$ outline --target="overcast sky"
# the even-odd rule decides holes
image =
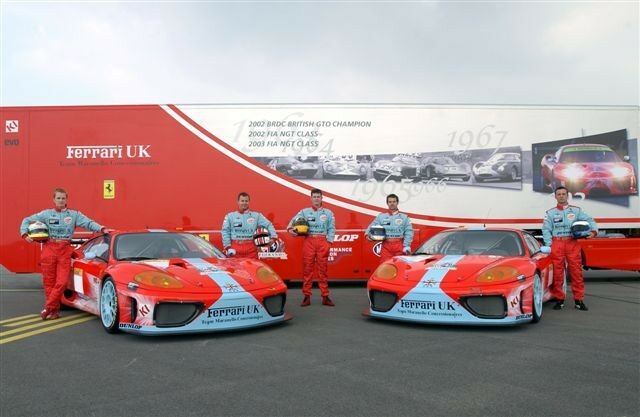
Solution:
[[[1,73],[0,98],[2,105],[250,103],[407,103],[639,105],[639,2],[619,2],[372,2],[205,2],[20,2],[1,0]]]

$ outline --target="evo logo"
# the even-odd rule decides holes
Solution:
[[[146,158],[150,158],[151,156],[149,152],[150,145],[90,145],[86,146],[66,146],[67,150],[66,159],[119,159]]]

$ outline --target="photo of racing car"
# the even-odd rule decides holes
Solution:
[[[329,156],[322,161],[323,175],[323,179],[366,179],[369,171],[369,164],[364,163],[351,156]]]
[[[422,159],[420,163],[420,173],[421,177],[427,180],[436,178],[439,179],[448,179],[446,180],[458,179],[464,182],[468,181],[471,175],[470,168],[467,163],[463,163],[459,164],[449,157],[443,156],[430,156]]]
[[[494,153],[488,160],[475,163],[472,168],[473,175],[475,182],[482,182],[493,179],[498,180],[512,182],[518,181],[522,174],[521,163],[521,158],[519,153]]]
[[[420,180],[420,162],[416,156],[407,154],[399,154],[391,159],[385,158],[375,162],[373,168],[373,175],[376,180],[381,181],[389,180],[396,181],[400,181],[404,179],[416,180]]]
[[[549,300],[553,273],[549,256],[541,252],[540,243],[531,235],[518,229],[498,228],[459,228],[442,231],[425,242],[410,256],[397,256],[379,265],[370,278],[367,286],[370,306],[363,314],[376,318],[442,324],[504,325],[537,322],[542,318],[544,302]]]
[[[309,179],[315,176],[319,169],[317,162],[310,160],[304,160],[300,158],[292,157],[279,157],[271,160],[268,164],[269,168],[277,171],[291,177],[301,177]]]
[[[553,190],[559,186],[565,186],[572,193],[581,192],[588,196],[628,195],[637,193],[637,177],[633,167],[629,162],[629,156],[622,158],[608,146],[600,144],[571,144],[560,147],[554,154],[545,154],[541,161],[541,169],[542,185],[545,190]]]
[[[72,254],[72,274],[62,298],[62,304],[99,316],[104,329],[110,333],[121,331],[143,335],[159,335],[206,332],[243,329],[280,323],[290,318],[284,311],[287,292],[286,286],[277,274],[262,262],[239,258],[228,258],[205,240],[192,234],[145,230],[130,232],[116,232],[95,237],[82,245]]]

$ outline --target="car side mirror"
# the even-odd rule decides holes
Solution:
[[[625,162],[629,162],[630,161],[630,157],[627,155],[626,154],[623,158],[623,159]]]
[[[74,259],[78,259],[83,257],[83,256],[82,252],[78,251],[79,250],[74,250],[71,255],[71,258]]]

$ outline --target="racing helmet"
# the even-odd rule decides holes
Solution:
[[[591,229],[590,224],[586,221],[582,221],[578,220],[578,221],[573,222],[570,229],[573,236],[576,239],[588,237],[591,233]]]
[[[309,224],[307,220],[301,217],[299,217],[295,219],[293,223],[292,228],[298,235],[307,235],[309,230]]]
[[[375,225],[371,227],[369,232],[369,236],[372,241],[382,241],[386,239],[386,232],[384,226],[379,225]]]
[[[271,243],[271,239],[270,232],[264,227],[257,227],[253,236],[253,241],[255,245],[255,246],[260,247],[267,246]]]
[[[38,221],[31,223],[28,227],[27,236],[34,241],[44,241],[49,238],[48,229],[45,223]]]

